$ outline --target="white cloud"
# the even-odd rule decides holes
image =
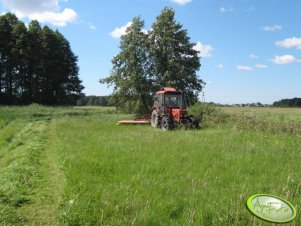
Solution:
[[[232,8],[219,7],[221,8],[219,9],[221,13],[234,12],[234,9]]]
[[[192,48],[200,53],[197,54],[202,57],[210,57],[212,56],[213,48],[211,45],[205,45],[200,42],[196,42],[198,43]]]
[[[253,59],[255,59],[259,58],[259,56],[254,54],[250,54],[249,57]]]
[[[46,22],[58,26],[66,26],[68,22],[69,23],[75,20],[77,16],[76,12],[74,10],[67,8],[60,12],[47,12],[32,14],[31,13],[28,17],[33,20],[37,20],[43,23]]]
[[[254,69],[252,67],[248,66],[243,66],[239,65],[238,67],[237,65],[237,69],[243,71],[251,71]]]
[[[289,48],[296,48],[301,50],[301,38],[300,38],[292,37],[294,38],[290,38],[280,41],[278,41],[274,44],[280,47]]]
[[[128,22],[127,24],[121,27],[118,27],[113,30],[115,31],[110,32],[110,35],[114,38],[120,38],[121,36],[126,34],[126,29],[133,24],[131,23],[133,22]]]
[[[58,26],[64,26],[73,21],[77,19],[77,13],[73,9],[67,8],[60,10],[59,3],[60,0],[3,0],[4,6],[8,8],[13,12],[20,18],[24,18],[35,19],[43,23],[49,23]]]
[[[267,65],[261,64],[257,64],[256,63],[255,68],[264,69],[268,67]]]
[[[179,5],[184,5],[192,1],[193,0],[170,0],[173,2]]]
[[[268,31],[275,32],[273,31],[278,31],[282,29],[282,26],[280,25],[273,25],[271,26],[266,26],[262,27],[263,30]]]
[[[291,64],[297,62],[299,62],[299,60],[295,57],[291,55],[286,55],[280,56],[276,55],[273,60],[272,58],[271,61],[275,64]]]
[[[223,68],[224,68],[224,64],[218,64],[216,67],[220,69]]]
[[[3,0],[4,5],[9,8],[16,13],[18,13],[24,15],[24,16],[35,13],[42,13],[48,11],[54,11],[59,10],[59,0]]]

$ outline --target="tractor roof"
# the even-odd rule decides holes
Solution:
[[[177,92],[181,93],[181,92],[176,90],[175,88],[169,87],[164,87],[163,90],[157,91],[156,94],[163,94],[169,92]]]

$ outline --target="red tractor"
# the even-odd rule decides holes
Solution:
[[[186,128],[199,128],[199,121],[195,118],[191,116],[188,116],[185,100],[182,92],[170,87],[165,87],[163,90],[157,91],[154,100],[154,105],[152,109],[151,120],[151,125],[156,128],[161,128],[166,131],[171,130],[177,126],[183,126]]]

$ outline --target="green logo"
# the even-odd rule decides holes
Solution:
[[[277,223],[284,223],[292,221],[296,216],[296,209],[287,201],[281,198],[272,195],[264,194],[258,194],[250,197],[247,201],[247,206],[251,213],[260,218],[267,221]]]

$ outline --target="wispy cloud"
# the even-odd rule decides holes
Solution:
[[[299,60],[295,57],[291,55],[283,55],[281,56],[277,55],[272,59],[270,60],[275,64],[290,64],[298,62],[300,62],[300,60]]]
[[[75,21],[77,17],[77,13],[73,9],[67,8],[61,10],[59,4],[60,0],[3,0],[3,5],[16,14],[20,18],[28,18],[32,20],[37,20],[43,23],[49,23],[53,25],[60,26],[65,26],[69,23]]]
[[[210,57],[212,56],[213,48],[212,46],[208,44],[209,45],[202,44],[201,42],[197,42],[197,44],[192,48],[195,50],[199,52],[199,56],[204,57]]]
[[[268,66],[264,64],[255,64],[254,66],[250,66],[242,65],[237,66],[237,69],[241,71],[252,71],[256,69],[266,69]]]
[[[121,36],[126,34],[126,29],[132,25],[132,22],[128,22],[126,25],[119,27],[115,28],[111,33],[110,31],[110,35],[114,38],[120,38]]]
[[[236,67],[238,68],[236,69],[243,71],[252,71],[253,69],[253,67],[240,65]]]
[[[88,24],[90,29],[92,30],[96,30],[97,28],[95,25],[90,22]]]
[[[266,26],[262,27],[262,30],[267,31],[273,32],[278,31],[282,29],[282,26],[280,25],[273,25],[269,26]]]
[[[283,39],[285,40],[275,42],[275,45],[280,47],[289,48],[296,48],[301,50],[301,38],[291,37],[293,38]]]
[[[259,56],[255,54],[250,54],[249,57],[253,59],[255,59],[259,58]]]
[[[220,69],[224,68],[226,66],[223,64],[218,64],[216,67]]]
[[[267,65],[261,64],[255,64],[255,68],[262,69],[264,69],[268,67]]]
[[[219,10],[221,13],[225,13],[230,12],[228,13],[234,12],[234,9],[230,7],[231,8],[222,7],[221,6]]]
[[[192,1],[193,0],[170,0],[173,2],[179,5],[184,5]]]

